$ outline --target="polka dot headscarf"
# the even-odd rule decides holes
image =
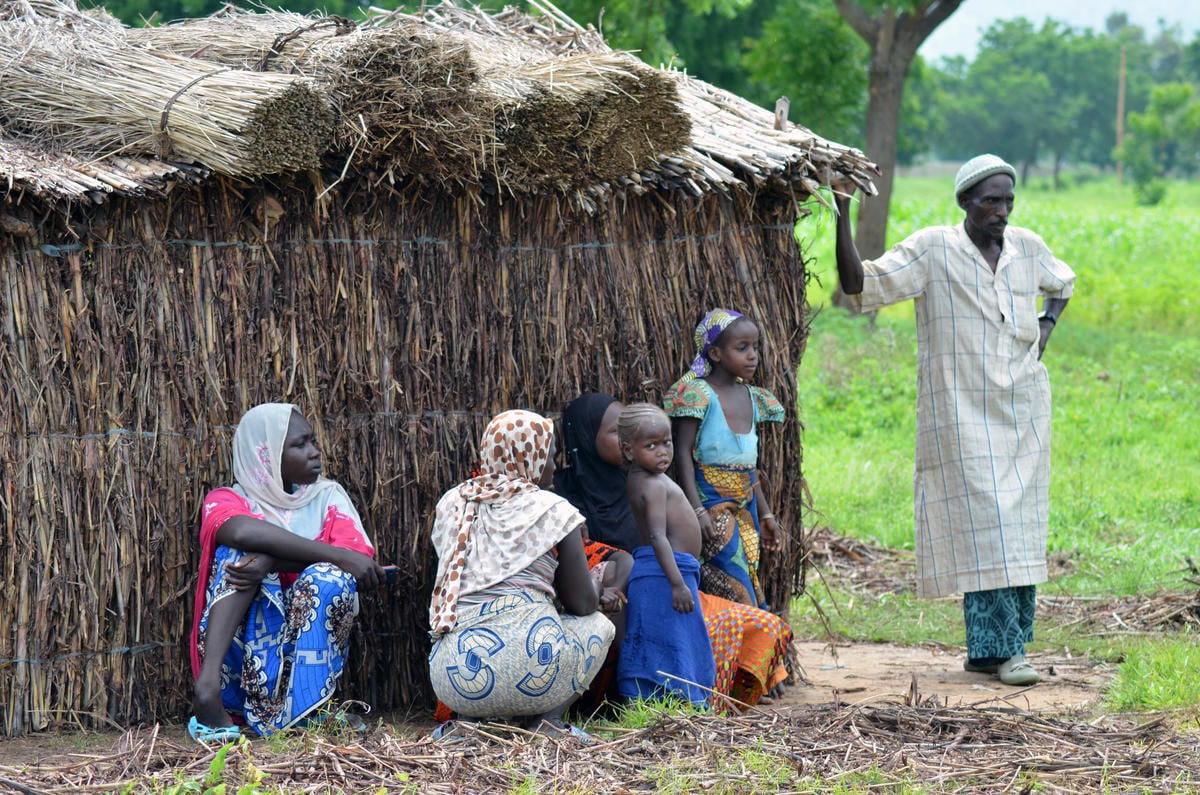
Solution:
[[[566,500],[537,486],[552,451],[553,423],[538,414],[520,409],[501,413],[492,419],[481,437],[479,455],[479,474],[454,488],[439,502],[432,539],[439,558],[439,570],[430,607],[430,625],[435,635],[450,631],[456,624],[459,595],[488,587],[523,569],[548,551],[584,519]]]

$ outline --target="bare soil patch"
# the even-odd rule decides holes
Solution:
[[[928,700],[951,707],[1013,706],[1029,711],[1065,712],[1096,704],[1114,671],[1111,665],[1063,653],[1047,652],[1030,654],[1029,658],[1044,679],[1038,685],[1018,689],[1002,684],[996,676],[963,671],[964,651],[935,644],[905,645],[869,643],[800,641],[793,645],[801,683],[788,689],[779,707],[839,703],[854,705],[907,699]],[[913,593],[916,568],[911,553],[877,548],[856,539],[837,536],[824,527],[815,531],[811,546],[814,576],[858,594]],[[1039,620],[1083,624],[1093,631],[1111,606],[1103,603],[1039,598]],[[1072,562],[1065,557],[1051,561],[1052,568],[1059,572],[1069,569]],[[1165,613],[1143,605],[1138,609],[1147,615]]]
[[[806,681],[787,689],[777,707],[794,707],[838,703],[852,706],[900,701],[930,702],[953,708],[988,707],[1010,707],[1028,711],[1061,714],[1097,703],[1113,671],[1112,666],[1080,658],[1050,653],[1032,654],[1028,657],[1043,678],[1039,684],[1019,689],[1002,684],[995,675],[965,672],[962,653],[933,646],[902,646],[887,644],[799,642],[794,645]]]

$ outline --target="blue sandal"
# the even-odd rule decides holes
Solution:
[[[200,723],[196,717],[192,716],[189,721],[187,730],[190,737],[198,743],[202,745],[218,744],[223,745],[228,743],[235,742],[241,738],[240,728],[236,726],[210,727]]]
[[[595,737],[579,727],[573,724],[568,724],[567,731],[568,734],[578,740],[581,744],[588,745],[594,744],[597,741]]]
[[[448,720],[438,725],[431,734],[431,738],[435,741],[440,741],[444,739],[460,739],[462,738],[452,735],[458,726],[455,720]]]
[[[568,724],[561,721],[555,721],[543,719],[538,727],[534,731],[538,733],[546,734],[545,729],[549,729],[554,732],[574,738],[581,744],[586,745],[595,744],[596,738],[584,730],[573,724]]]

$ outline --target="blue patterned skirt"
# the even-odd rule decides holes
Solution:
[[[703,503],[715,525],[717,534],[715,538],[702,540],[700,590],[727,600],[766,609],[764,594],[758,575],[760,556],[760,533],[756,495],[757,472],[753,468],[707,465],[696,463],[696,484]]]
[[[249,726],[262,736],[292,726],[331,698],[343,670],[351,629],[359,608],[356,578],[330,563],[308,565],[288,589],[282,588],[277,573],[266,576],[223,662],[221,677],[222,700],[227,711],[243,716]],[[210,574],[205,608],[200,624],[200,652],[203,657],[208,618],[214,604],[234,592],[223,577],[224,567],[240,560],[248,553],[218,545]]]
[[[586,616],[560,615],[547,594],[507,589],[480,603],[460,606],[456,628],[435,640],[429,659],[430,678],[438,699],[461,716],[471,718],[510,718],[536,716],[552,710],[585,691],[603,664],[615,632],[613,625],[600,611]]]

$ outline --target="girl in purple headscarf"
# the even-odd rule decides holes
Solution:
[[[762,492],[758,477],[758,437],[755,429],[760,422],[781,422],[784,418],[783,406],[769,391],[749,384],[759,368],[759,329],[750,319],[729,309],[714,309],[704,316],[694,331],[697,354],[688,372],[671,387],[664,399],[664,409],[673,419],[677,472],[680,484],[699,517],[703,537],[701,590],[728,600],[765,608],[766,604],[757,572],[761,549],[779,550],[781,530]]]

